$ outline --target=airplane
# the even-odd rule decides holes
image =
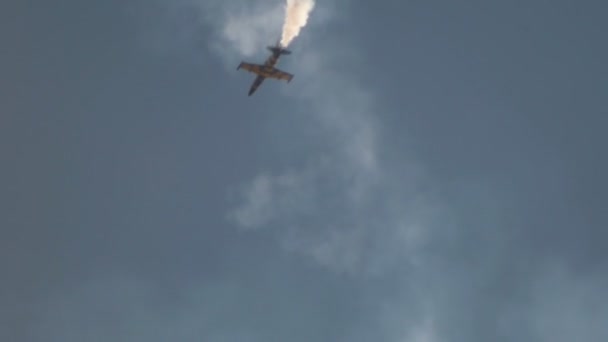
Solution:
[[[254,64],[243,62],[241,62],[237,68],[237,70],[242,68],[247,71],[251,72],[258,75],[253,82],[249,91],[248,96],[252,95],[264,80],[266,78],[272,78],[285,81],[290,82],[293,77],[293,75],[278,69],[274,67],[281,55],[288,55],[292,52],[284,48],[283,48],[278,41],[275,46],[269,46],[266,48],[272,52],[272,53],[263,64]]]

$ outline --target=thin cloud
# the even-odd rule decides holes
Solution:
[[[416,190],[418,182],[426,182],[423,175],[416,173],[396,175],[378,156],[380,128],[374,118],[375,108],[373,92],[356,83],[349,75],[334,71],[339,59],[330,49],[320,49],[312,43],[306,46],[301,45],[291,71],[297,74],[298,82],[290,85],[289,92],[285,89],[282,95],[293,96],[295,103],[309,108],[309,119],[322,135],[323,153],[310,152],[302,156],[302,166],[296,170],[290,165],[285,172],[264,172],[254,176],[250,183],[243,185],[241,201],[228,215],[233,222],[245,229],[274,229],[282,245],[288,250],[307,255],[320,264],[336,271],[352,274],[376,274],[409,254],[423,242],[427,225],[425,216],[436,209],[429,193]],[[214,22],[216,35],[215,46],[222,46],[216,52],[235,50],[246,56],[254,53],[256,48],[267,45],[271,31],[280,29],[281,23],[276,21],[275,13],[283,14],[283,2],[260,2]],[[322,12],[326,21],[331,11],[320,2],[315,9]],[[315,12],[312,12],[310,25],[304,31],[314,36],[314,24]]]
[[[595,275],[579,277],[563,267],[553,266],[541,273],[533,283],[532,289],[533,307],[529,315],[532,330],[538,341],[552,341],[563,342],[576,340],[583,341],[608,341],[608,326],[605,321],[608,316],[608,300],[604,294],[608,288],[608,277]]]
[[[244,56],[252,56],[262,47],[267,45],[276,38],[277,32],[276,26],[280,24],[283,14],[280,8],[266,4],[262,4],[247,10],[241,10],[235,13],[229,13],[225,19],[222,36]]]

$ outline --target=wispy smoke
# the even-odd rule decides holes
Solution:
[[[302,27],[306,25],[309,15],[315,4],[314,0],[288,0],[285,9],[285,20],[283,28],[281,41],[280,43],[283,47],[287,47],[295,37],[297,37]]]

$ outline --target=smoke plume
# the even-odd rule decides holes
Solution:
[[[285,9],[285,20],[283,28],[281,41],[280,43],[283,47],[287,47],[291,42],[299,33],[302,27],[306,25],[309,15],[315,4],[314,0],[288,0]]]

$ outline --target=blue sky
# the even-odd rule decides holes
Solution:
[[[599,1],[454,2],[318,0],[308,23],[277,67],[296,75],[291,83],[266,81],[251,98],[246,95],[254,76],[235,69],[240,61],[262,62],[281,32],[283,0],[106,1],[93,4],[67,0],[60,3],[9,3],[0,6],[2,38],[0,124],[3,190],[0,194],[0,339],[10,341],[372,341],[405,342],[472,341],[604,341],[608,339],[607,204],[606,117],[605,92],[608,85],[605,4]]]

